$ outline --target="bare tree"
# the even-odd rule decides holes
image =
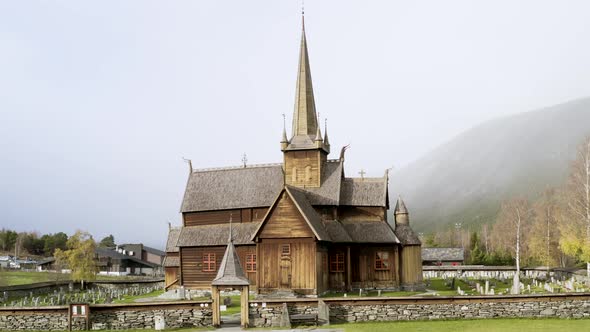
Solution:
[[[531,255],[548,268],[556,265],[561,262],[561,253],[559,249],[559,240],[560,234],[558,226],[558,206],[556,189],[547,189],[539,200],[534,205],[535,215],[531,229],[528,245]]]
[[[564,190],[564,197],[566,208],[562,228],[561,226],[562,237],[560,241],[560,245],[562,249],[566,254],[574,256],[580,260],[586,262],[587,268],[587,275],[590,276],[590,137],[587,137],[580,145],[577,150],[576,158],[572,163],[570,167],[570,172],[567,184]]]
[[[486,255],[490,253],[489,242],[488,225],[487,223],[482,225],[482,236],[484,244],[485,252]]]
[[[531,220],[532,212],[528,200],[521,198],[517,198],[503,203],[496,223],[494,226],[494,232],[501,246],[513,254],[515,258],[516,267],[516,271],[513,282],[513,294],[518,294],[520,291],[519,287],[520,283],[520,273],[521,261],[525,247],[522,243],[526,243],[527,231]]]

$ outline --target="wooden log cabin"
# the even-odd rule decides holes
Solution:
[[[337,159],[329,159],[330,145],[326,128],[322,136],[316,113],[305,33],[303,29],[301,42],[292,135],[288,140],[285,127],[280,144],[283,157],[282,163],[197,170],[191,168],[181,208],[183,227],[170,229],[165,264],[167,288],[182,285],[191,289],[209,289],[216,275],[226,248],[231,223],[233,243],[243,269],[253,288],[261,294],[285,291],[306,295],[318,295],[333,290],[349,291],[357,288],[394,289],[416,289],[422,286],[421,243],[410,227],[407,210],[402,200],[398,200],[395,211],[395,228],[386,221],[389,203],[387,170],[383,177],[371,178],[367,177],[353,178],[344,176],[345,147]]]

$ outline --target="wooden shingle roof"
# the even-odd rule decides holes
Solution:
[[[219,286],[219,285],[230,286],[249,285],[250,283],[243,270],[240,263],[238,255],[232,242],[230,241],[227,246],[220,267],[216,276],[213,280],[211,284]]]
[[[196,171],[190,173],[181,208],[181,212],[216,210],[270,206],[277,194],[283,187],[283,174],[281,164],[270,165],[254,166]]]
[[[290,186],[286,186],[285,190],[291,197],[299,210],[319,241],[331,241],[330,237],[321,221],[321,218],[309,202],[306,196],[304,191],[298,188]]]
[[[464,252],[463,248],[422,248],[422,261],[432,261],[436,262],[441,261],[464,261]]]
[[[387,206],[387,177],[381,178],[346,178],[342,181],[341,190],[340,205],[353,206]]]
[[[179,248],[176,245],[181,229],[180,227],[174,227],[176,228],[171,228],[169,231],[166,247],[166,252],[179,252]]]
[[[167,256],[164,258],[163,265],[165,267],[179,267],[180,265],[180,261],[179,257],[173,257]]]
[[[421,245],[421,242],[419,238],[409,225],[405,224],[397,224],[394,232],[397,236],[402,244],[405,245]]]
[[[272,164],[206,170],[198,170],[191,173],[188,180],[180,212],[190,212],[259,207],[267,207],[271,205],[284,186],[283,173],[281,164]],[[318,205],[373,206],[387,207],[387,178],[343,178],[343,165],[341,160],[331,160],[326,163],[323,184],[318,188],[298,188],[304,191],[309,203],[314,206]]]

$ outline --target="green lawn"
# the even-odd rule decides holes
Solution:
[[[12,271],[0,271],[0,287],[5,286],[21,285],[34,283],[69,280],[70,276],[69,274],[54,273],[48,272],[34,272]],[[99,275],[96,280],[118,280],[141,279],[137,277],[117,276],[105,276]]]
[[[424,293],[422,292],[400,291],[395,292],[391,291],[387,292],[385,291],[380,293],[382,297],[398,297],[411,296]],[[329,292],[321,296],[322,298],[339,297],[344,297],[345,292]],[[375,290],[371,290],[371,291],[363,293],[362,297],[377,297],[379,292]],[[359,291],[354,291],[352,292],[346,292],[347,297],[359,297]]]
[[[70,275],[62,274],[51,273],[41,272],[32,272],[10,271],[0,271],[0,286],[7,286],[28,284],[35,283],[51,281],[62,280],[66,280]]]
[[[148,293],[142,295],[132,296],[125,296],[120,300],[114,300],[113,303],[132,303],[136,301],[138,299],[147,298],[151,298],[156,297],[164,293],[164,292],[163,288],[162,290],[158,290]]]
[[[454,288],[451,287],[450,280],[438,279],[430,279],[427,284],[426,289],[434,291],[441,296],[453,296],[457,295],[457,287],[460,287],[466,294],[471,295],[477,294],[472,290],[473,286],[470,285],[462,280],[457,278],[455,281]],[[490,287],[494,286],[495,294],[506,293],[510,287],[510,285],[502,282],[494,279],[490,281]],[[483,288],[486,282],[483,280],[478,281]]]
[[[590,320],[547,319],[489,319],[485,320],[469,320],[435,321],[389,322],[367,323],[358,323],[331,325],[327,328],[336,328],[345,330],[347,332],[354,331],[383,332],[387,331],[422,332],[429,331],[444,332],[467,331],[474,332],[513,331],[517,332],[530,331],[540,332],[571,331],[586,331],[590,330]]]

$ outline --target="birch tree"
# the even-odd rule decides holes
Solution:
[[[494,226],[494,233],[503,235],[499,240],[500,244],[512,254],[515,259],[516,271],[514,276],[512,293],[517,295],[520,291],[520,275],[521,261],[523,257],[523,252],[526,248],[522,243],[526,243],[527,231],[530,224],[532,212],[529,203],[526,199],[518,198],[503,203],[496,223]]]
[[[570,166],[570,171],[567,184],[564,190],[565,210],[564,218],[561,229],[562,237],[560,241],[560,245],[562,249],[566,254],[571,255],[582,261],[586,262],[587,270],[587,275],[590,276],[590,137],[587,137],[579,146],[577,150],[576,158]]]
[[[96,277],[97,267],[95,259],[95,254],[96,244],[92,237],[89,233],[81,231],[77,231],[74,235],[69,238],[67,242],[67,250],[56,249],[55,256],[58,264],[62,266],[68,266],[71,271],[71,276],[73,281],[85,281],[94,280]]]
[[[530,239],[528,242],[529,250],[532,256],[547,268],[558,265],[560,263],[560,257],[559,242],[560,234],[558,226],[558,208],[557,195],[555,189],[549,189],[544,192],[542,196],[534,205],[534,216],[533,223],[530,234]]]

